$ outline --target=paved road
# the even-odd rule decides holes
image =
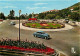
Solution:
[[[80,34],[79,36],[80,32],[80,27],[74,27],[74,29],[65,31],[57,31],[59,32],[55,31],[57,32],[52,31],[54,32],[50,31],[46,31],[46,33],[50,34],[50,35],[52,39],[48,40],[37,38],[33,37],[32,33],[33,35],[33,31],[34,33],[35,31],[26,30],[25,32],[25,30],[21,30],[21,40],[27,40],[25,39],[32,41],[36,41],[40,43],[43,43],[48,46],[59,50],[65,53],[70,56],[74,56],[76,54],[72,54],[71,51],[71,47],[74,47],[77,53],[79,54],[79,48],[80,46],[79,45],[80,41],[79,43]],[[7,21],[3,22],[0,26],[0,39],[4,38],[5,40],[6,37],[10,39],[18,39],[18,31],[19,33],[18,29],[11,25],[9,25],[10,21]],[[17,20],[16,23],[18,23]]]

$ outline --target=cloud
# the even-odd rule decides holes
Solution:
[[[26,7],[28,9],[32,9],[30,10],[41,8],[39,7]]]
[[[35,9],[43,9],[48,7],[26,7],[26,9],[34,10]]]
[[[33,5],[42,5],[47,4],[49,3],[36,3]]]
[[[48,8],[46,7],[41,7],[44,8]]]
[[[1,8],[18,8],[14,6],[3,6],[5,7],[0,7]]]
[[[16,8],[18,7],[12,6],[6,6],[3,8]]]

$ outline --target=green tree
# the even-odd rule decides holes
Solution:
[[[75,6],[77,7],[74,7],[74,10],[79,10],[79,7]]]
[[[39,19],[44,19],[46,15],[46,13],[41,13],[38,15]]]
[[[65,18],[69,16],[67,15],[71,13],[72,12],[68,9],[62,9],[64,10],[60,10],[57,15],[61,16],[59,17]]]
[[[11,10],[9,15],[8,16],[9,19],[16,19],[14,17],[15,11],[13,10]]]
[[[26,12],[26,20],[28,18],[28,14]]]
[[[31,18],[32,16],[32,14],[29,14],[28,18]]]
[[[75,12],[74,12],[70,14],[69,18],[75,21],[79,21],[80,19],[80,14]]]
[[[61,19],[62,17],[61,18],[58,14],[55,18],[56,19]]]
[[[15,19],[19,19],[19,17],[17,16],[15,16]]]
[[[0,19],[4,19],[3,20],[5,19],[4,13],[0,13]]]
[[[50,14],[46,15],[45,19],[54,19],[55,18],[55,14]]]
[[[26,19],[26,15],[24,14],[23,14],[19,17],[22,19]]]

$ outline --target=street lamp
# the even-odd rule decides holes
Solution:
[[[19,10],[19,43],[20,41],[20,16],[21,10]]]

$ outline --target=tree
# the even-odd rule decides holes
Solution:
[[[80,8],[78,7],[74,7],[74,10],[79,10]]]
[[[15,19],[19,19],[19,17],[17,16],[15,16]]]
[[[24,14],[23,14],[19,17],[22,19],[26,19],[26,15]]]
[[[31,15],[30,13],[28,17],[31,18],[32,17],[32,13]]]
[[[80,19],[80,14],[75,12],[74,12],[70,14],[69,18],[75,21],[79,21]]]
[[[46,13],[41,13],[38,15],[39,19],[44,19],[46,15]]]
[[[5,19],[4,13],[0,13],[0,19]]]
[[[61,18],[58,14],[55,18],[56,19],[61,19],[62,17]]]
[[[9,15],[8,16],[9,19],[14,19],[14,14],[15,14],[14,10],[11,10]]]
[[[54,19],[55,18],[55,14],[50,14],[46,15],[45,19]]]
[[[65,18],[69,16],[67,15],[71,13],[72,12],[68,9],[64,9],[62,10],[61,10],[55,14],[58,15],[63,18]]]
[[[28,18],[28,14],[26,12],[26,20]]]

